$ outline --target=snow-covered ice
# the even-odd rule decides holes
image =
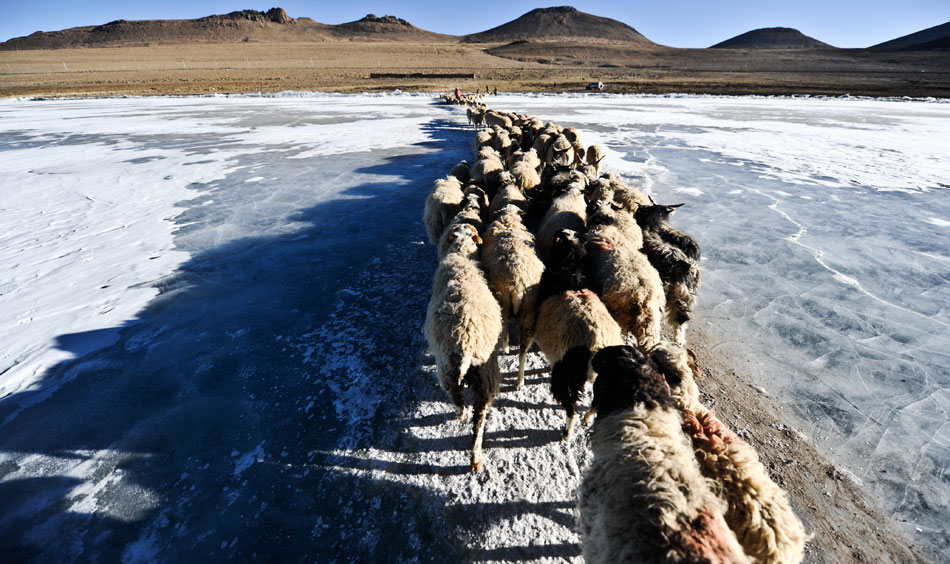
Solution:
[[[14,561],[193,561],[197,560],[426,561],[577,560],[581,551],[573,527],[573,493],[587,459],[583,435],[570,446],[558,440],[563,415],[549,396],[542,359],[532,353],[525,390],[515,393],[510,375],[488,418],[485,473],[467,472],[470,424],[458,422],[434,378],[421,330],[436,259],[419,220],[430,183],[472,152],[463,112],[434,105],[427,95],[299,95],[0,102],[0,343],[0,544]],[[704,252],[698,323],[707,324],[717,353],[750,367],[751,386],[768,391],[829,458],[850,472],[932,556],[948,549],[949,451],[943,436],[949,408],[950,221],[950,104],[869,100],[599,96],[499,96],[491,105],[578,127],[586,140],[607,146],[607,166],[665,201],[687,202],[673,222],[696,236]]]

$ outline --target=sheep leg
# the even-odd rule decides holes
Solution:
[[[502,325],[503,329],[501,337],[501,349],[505,355],[510,354],[510,318],[505,315]]]
[[[482,449],[484,434],[484,429],[487,412],[491,402],[489,395],[482,385],[476,385],[474,392],[473,431],[473,445],[471,461],[471,472],[481,472],[483,465]]]
[[[566,425],[562,435],[562,440],[569,441],[573,438],[573,430],[576,423],[576,407],[589,375],[591,353],[585,346],[578,346],[569,350],[560,361],[556,362],[552,368],[551,375],[551,389],[554,396],[565,409],[567,417]]]
[[[522,329],[520,339],[519,362],[518,383],[517,381],[516,390],[520,390],[523,388],[524,382],[526,358],[529,350],[534,340],[533,335],[528,331]]]
[[[449,391],[453,402],[459,410],[459,415],[458,417],[460,421],[465,419],[466,413],[464,399],[464,390],[462,386],[453,386],[452,390]]]

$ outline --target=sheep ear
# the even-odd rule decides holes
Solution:
[[[476,243],[477,245],[481,245],[483,242],[482,238],[476,233],[473,234],[473,239]]]
[[[681,204],[670,205],[665,206],[672,211],[684,205],[684,203],[679,203]]]
[[[621,211],[623,208],[623,206],[612,201],[610,203],[610,207],[615,211]]]

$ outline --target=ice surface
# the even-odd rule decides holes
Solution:
[[[275,97],[146,98],[64,101],[0,101],[0,255],[6,264],[0,282],[0,544],[14,561],[191,561],[232,559],[286,561],[577,561],[581,552],[573,525],[573,493],[588,457],[583,434],[570,446],[558,440],[563,415],[550,398],[543,361],[532,353],[524,391],[513,392],[513,357],[503,359],[508,379],[487,421],[484,474],[468,473],[469,422],[459,422],[435,379],[421,330],[436,258],[419,219],[430,183],[472,152],[463,113],[419,96],[337,96],[290,93]],[[789,417],[871,492],[934,558],[947,548],[947,444],[950,249],[947,243],[950,104],[895,101],[603,96],[500,96],[492,105],[578,126],[585,141],[607,146],[607,166],[664,201],[687,202],[672,221],[697,237],[705,257],[698,323],[708,323],[716,352],[748,367],[749,384],[775,395]]]

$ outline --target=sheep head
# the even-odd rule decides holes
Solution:
[[[456,247],[454,246],[462,247],[463,243],[467,241],[473,241],[477,245],[482,244],[482,240],[478,233],[477,229],[472,224],[460,224],[454,227],[449,237],[449,242],[451,246]]]
[[[591,409],[596,409],[599,417],[634,407],[639,404],[644,404],[649,410],[659,407],[676,408],[668,385],[654,363],[633,346],[621,345],[602,348],[592,359],[591,365],[598,375],[594,383],[594,396]]]

